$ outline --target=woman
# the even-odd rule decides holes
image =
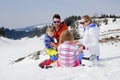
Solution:
[[[84,45],[83,49],[84,48],[83,52],[85,56],[85,57],[82,58],[84,59],[95,60],[95,59],[99,60],[100,53],[99,48],[99,29],[96,24],[92,23],[92,19],[87,15],[86,15],[82,17],[80,23],[84,29],[83,34],[83,36],[81,40],[79,41]]]

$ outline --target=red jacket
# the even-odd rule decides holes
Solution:
[[[67,25],[63,22],[62,23],[61,21],[59,30],[54,32],[54,37],[56,38],[57,42],[56,44],[58,45],[59,41],[60,33],[61,35],[62,31],[67,30],[68,30],[68,29]]]

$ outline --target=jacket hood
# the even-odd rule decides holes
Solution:
[[[87,26],[90,28],[95,27],[97,25],[93,23],[91,23]]]

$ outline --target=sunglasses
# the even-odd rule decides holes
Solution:
[[[85,22],[80,22],[80,24],[83,24],[88,21],[83,21]]]
[[[53,21],[53,23],[60,23],[60,19],[59,21]]]

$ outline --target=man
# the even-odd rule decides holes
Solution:
[[[54,33],[54,37],[55,37],[57,42],[56,43],[57,47],[59,44],[59,40],[60,34],[63,32],[61,31],[68,30],[68,28],[64,22],[61,22],[61,19],[59,14],[55,14],[53,17],[53,27],[55,31]],[[39,67],[44,68],[46,65],[46,68],[50,66],[47,65],[49,65],[58,59],[58,54],[50,56],[50,58],[45,60],[39,64]],[[52,46],[56,45],[55,44],[51,42],[50,45]]]
[[[55,37],[57,42],[56,43],[58,46],[60,34],[63,32],[61,31],[67,30],[68,30],[68,29],[67,25],[63,22],[61,22],[61,19],[59,14],[55,14],[53,17],[53,25],[55,29],[54,36]]]

